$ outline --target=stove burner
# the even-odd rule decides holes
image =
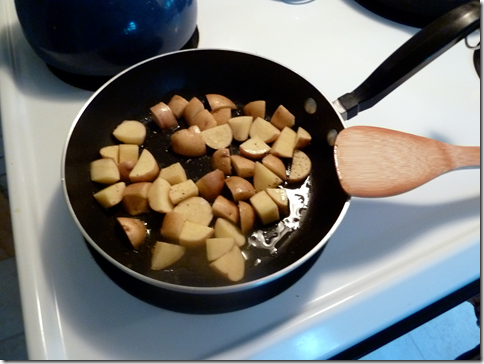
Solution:
[[[449,0],[445,1],[439,0],[429,0],[425,1],[417,0],[410,1],[406,0],[354,0],[358,3],[370,11],[390,20],[406,25],[419,28],[423,28],[431,22],[456,7],[472,1],[473,0]]]
[[[61,80],[66,83],[72,86],[82,89],[90,91],[95,91],[100,87],[106,82],[114,76],[89,76],[76,74],[64,71],[47,64],[47,66],[52,73]],[[188,41],[181,49],[190,49],[197,48],[199,43],[199,32],[197,26],[191,38]]]

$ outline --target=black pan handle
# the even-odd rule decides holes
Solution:
[[[398,49],[388,58],[357,88],[352,92],[344,95],[334,102],[336,108],[345,120],[354,117],[360,112],[373,106],[409,78],[461,40],[480,27],[480,1],[471,1],[452,10],[439,18],[420,31]]]

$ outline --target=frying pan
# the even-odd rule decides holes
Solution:
[[[480,16],[480,3],[474,2],[462,6],[445,15],[414,36],[391,56],[364,82],[354,91],[341,97],[333,103],[304,78],[280,64],[258,56],[230,50],[203,49],[180,51],[149,59],[134,66],[119,74],[94,93],[80,112],[71,129],[64,149],[62,165],[62,182],[69,211],[90,247],[101,259],[144,286],[191,295],[219,295],[244,292],[262,287],[283,278],[318,255],[342,220],[349,206],[350,198],[340,187],[334,164],[333,148],[327,140],[328,136],[343,129],[345,120],[372,106],[412,75],[479,26]],[[90,181],[89,162],[99,158],[99,148],[116,143],[111,133],[122,120],[135,119],[144,122],[150,132],[143,146],[151,151],[162,168],[178,161],[185,167],[188,177],[196,180],[211,170],[208,156],[200,158],[181,158],[172,152],[169,145],[170,132],[160,132],[151,119],[148,108],[162,101],[167,102],[175,93],[188,98],[196,96],[202,99],[206,93],[218,93],[229,97],[239,106],[261,98],[267,102],[267,115],[271,115],[281,103],[295,115],[297,124],[310,132],[313,138],[312,143],[304,149],[313,162],[313,169],[305,182],[295,186],[287,186],[300,204],[292,209],[295,214],[281,226],[275,223],[256,231],[269,242],[278,239],[275,252],[264,246],[247,248],[246,276],[242,282],[231,283],[215,274],[207,265],[203,252],[189,254],[167,270],[155,271],[150,269],[150,249],[156,240],[160,240],[159,230],[163,215],[154,213],[137,216],[145,221],[151,233],[143,247],[137,252],[124,243],[116,231],[115,216],[127,216],[120,206],[108,210],[102,209],[91,195],[102,187]]]

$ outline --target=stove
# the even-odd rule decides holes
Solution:
[[[337,355],[480,278],[480,170],[465,170],[448,173],[406,194],[378,200],[354,198],[342,223],[321,254],[306,271],[287,288],[256,305],[228,312],[211,313],[179,312],[138,298],[112,279],[96,261],[71,218],[61,188],[61,157],[72,123],[94,92],[68,84],[55,76],[29,46],[19,27],[13,0],[0,1],[0,108],[15,245],[27,345],[30,360],[191,360],[204,359],[241,360],[326,359]],[[199,48],[231,49],[255,54],[278,62],[300,74],[332,101],[355,89],[379,64],[419,29],[374,14],[352,0],[310,1],[198,0]],[[374,106],[348,121],[347,125],[369,125],[390,128],[461,145],[480,145],[480,80],[474,66],[473,52],[460,42]]]

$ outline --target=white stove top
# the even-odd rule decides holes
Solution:
[[[466,170],[446,174],[407,194],[378,200],[353,199],[346,217],[316,263],[302,279],[280,295],[254,307],[230,313],[213,315],[191,315],[172,312],[149,305],[128,294],[111,281],[96,264],[68,212],[62,192],[60,176],[62,151],[71,124],[91,93],[65,84],[52,75],[26,42],[17,20],[13,0],[0,2],[0,105],[14,234],[29,359],[166,359],[324,359],[336,354],[480,277],[480,170]],[[305,77],[331,100],[353,90],[389,55],[415,33],[416,29],[393,23],[377,17],[350,0],[327,0],[295,4],[272,0],[199,0],[200,48],[234,49],[258,54],[283,64]],[[371,109],[346,123],[392,128],[461,145],[480,145],[480,82],[472,63],[472,52],[462,41]]]

